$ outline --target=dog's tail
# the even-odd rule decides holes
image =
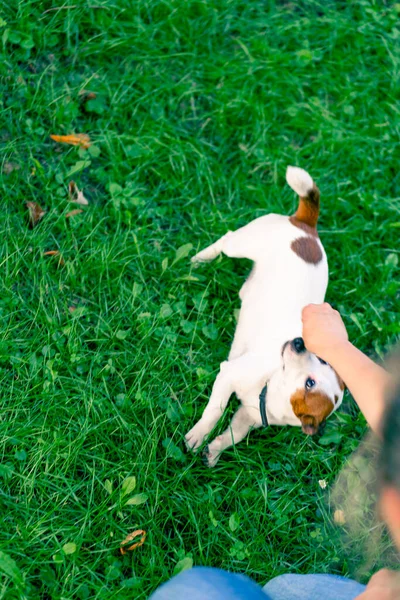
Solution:
[[[304,170],[298,167],[288,166],[286,173],[286,180],[289,185],[299,196],[299,203],[298,208],[294,216],[297,220],[311,227],[315,228],[318,220],[320,201],[320,193],[318,188],[309,174]]]

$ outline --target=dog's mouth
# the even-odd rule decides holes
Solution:
[[[284,353],[287,347],[290,343],[289,339],[288,341],[285,342],[282,347],[281,352],[281,357],[283,358]]]
[[[317,437],[322,435],[324,432],[326,424],[326,420],[324,419],[319,425],[309,424],[302,424],[302,431],[307,435],[313,436],[316,435]]]

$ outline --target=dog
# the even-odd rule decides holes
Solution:
[[[254,261],[253,269],[240,291],[241,307],[234,338],[227,361],[222,362],[208,403],[201,418],[185,437],[187,447],[196,452],[210,433],[222,415],[232,394],[236,393],[241,403],[231,422],[229,428],[207,445],[203,453],[204,462],[211,467],[215,466],[223,450],[242,440],[252,428],[259,428],[264,424],[301,426],[304,433],[313,435],[320,430],[328,416],[341,405],[345,385],[331,366],[306,350],[302,337],[302,308],[311,303],[323,303],[328,282],[328,261],[316,228],[319,214],[320,192],[310,175],[304,169],[288,166],[286,174],[287,183],[299,196],[298,208],[293,216],[269,214],[256,219],[238,230],[229,232],[193,257],[192,263],[210,262],[222,253],[233,258],[245,258]],[[264,395],[259,396],[265,385]]]

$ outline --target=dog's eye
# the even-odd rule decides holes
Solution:
[[[318,357],[317,357],[320,363],[324,365],[327,365],[327,362],[322,359]]]
[[[305,386],[307,390],[309,390],[315,386],[316,382],[311,378],[307,378],[306,383],[305,381]]]

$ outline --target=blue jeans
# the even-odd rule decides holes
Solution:
[[[181,573],[163,585],[151,596],[150,600],[322,600],[353,600],[365,590],[365,586],[346,578],[334,575],[317,574],[303,575],[282,575],[271,580],[262,588],[245,576],[207,567],[196,567]]]

